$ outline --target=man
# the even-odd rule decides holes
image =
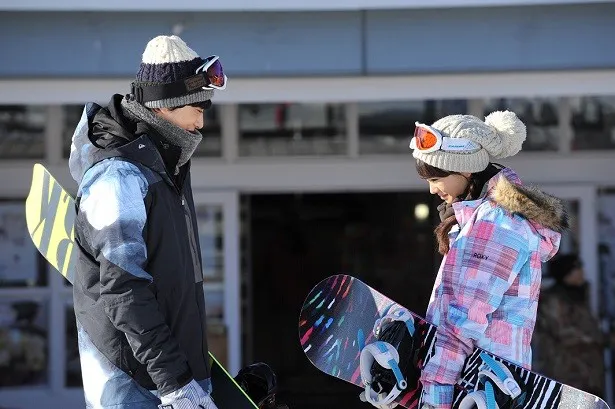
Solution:
[[[210,396],[211,388],[200,250],[190,178],[190,159],[202,137],[199,131],[203,126],[203,111],[211,106],[214,89],[225,89],[226,80],[218,57],[202,59],[177,36],[158,36],[148,43],[129,96],[114,95],[106,108],[93,103],[87,105],[74,135],[69,162],[71,174],[79,185],[76,203],[75,239],[77,244],[78,260],[74,288],[74,301],[86,404],[87,408],[144,409],[167,408],[180,409],[217,409]]]

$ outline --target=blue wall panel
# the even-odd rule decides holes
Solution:
[[[183,24],[182,38],[201,55],[220,54],[229,75],[246,76],[271,75],[335,75],[359,73],[361,60],[361,15],[357,12],[311,12],[307,13],[0,13],[0,49],[4,55],[0,68],[0,76],[132,76],[136,71],[147,40],[159,34],[169,34],[177,23]]]
[[[615,67],[615,4],[592,4],[594,5],[562,6],[479,8],[427,10],[381,11],[367,12],[367,38],[366,51],[367,70],[369,74],[423,72],[503,71],[510,70],[571,69]]]
[[[201,55],[220,54],[230,76],[279,76],[362,75],[443,72],[494,71],[556,69],[615,68],[615,4],[600,4],[520,7],[470,8],[351,12],[153,13],[71,12],[0,12],[0,77],[104,77],[133,76],[137,69],[144,46],[155,35],[171,32],[178,23],[184,27],[181,36]]]

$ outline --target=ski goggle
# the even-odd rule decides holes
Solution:
[[[461,151],[472,152],[480,149],[480,146],[474,142],[464,138],[454,138],[442,136],[442,134],[436,129],[428,125],[417,122],[415,122],[415,130],[409,146],[413,150],[417,150],[423,153],[430,153],[439,150],[452,152],[457,151]]]
[[[223,68],[219,56],[213,55],[204,59],[204,64],[196,69],[196,74],[203,73],[205,74],[206,84],[203,88],[206,89],[216,89],[223,90],[226,88],[227,78],[224,73]]]
[[[196,69],[196,73],[187,78],[178,80],[170,83],[158,84],[147,84],[135,81],[131,85],[131,89],[130,96],[140,103],[180,97],[203,90],[211,90],[213,89],[224,90],[228,81],[226,76],[223,71],[222,65],[218,56],[213,55],[204,59],[204,63]]]

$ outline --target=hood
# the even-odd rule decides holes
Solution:
[[[163,175],[167,179],[164,163],[152,139],[147,135],[151,132],[144,123],[132,121],[125,116],[121,107],[122,95],[117,94],[113,96],[108,105],[103,107],[95,103],[89,103],[85,106],[80,120],[73,135],[69,160],[69,167],[71,175],[79,185],[84,175],[95,163],[111,157],[123,157],[130,161],[137,162]]]
[[[493,200],[508,211],[519,214],[530,221],[535,227],[543,227],[561,233],[569,227],[568,215],[562,200],[558,198],[548,194],[533,186],[526,186],[513,183],[506,177],[499,177],[491,193]]]
[[[509,212],[520,215],[528,221],[533,231],[541,240],[540,250],[542,262],[545,262],[554,256],[558,250],[562,232],[569,227],[568,215],[562,200],[546,193],[536,187],[523,185],[514,171],[509,168],[505,168],[489,180],[486,197],[475,201],[463,202],[464,208],[455,211],[461,225],[465,223],[475,208],[486,200],[491,200]]]

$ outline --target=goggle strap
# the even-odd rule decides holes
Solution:
[[[416,142],[416,130],[409,147],[412,149],[416,149],[427,153],[439,150],[452,152],[457,151],[474,151],[480,149],[480,145],[465,138],[453,138],[445,136],[438,130],[428,125],[423,124],[418,121],[414,123],[417,130],[420,128],[429,132],[438,140],[437,144],[441,146],[436,147],[438,148],[433,147],[422,149],[419,148]]]
[[[137,102],[141,103],[146,102],[179,97],[189,94],[197,92],[201,90],[208,85],[207,75],[206,72],[200,72],[185,79],[165,84],[160,84],[150,85],[143,83],[133,82],[131,85],[131,94]]]
[[[442,137],[442,144],[438,150],[453,152],[456,151],[474,151],[480,149],[480,146],[474,142],[468,139],[464,138],[458,138]],[[424,151],[433,150],[429,149],[419,149],[417,145],[414,137],[412,137],[409,147],[414,150]]]
[[[459,138],[443,137],[442,142],[442,146],[441,144],[440,150],[449,151],[471,151],[480,149],[480,146],[476,143],[468,139],[464,138]]]
[[[205,72],[217,61],[219,61],[219,57],[215,56],[211,56],[211,57],[206,58],[204,64],[203,64],[197,69],[197,73],[198,72],[202,71]]]

